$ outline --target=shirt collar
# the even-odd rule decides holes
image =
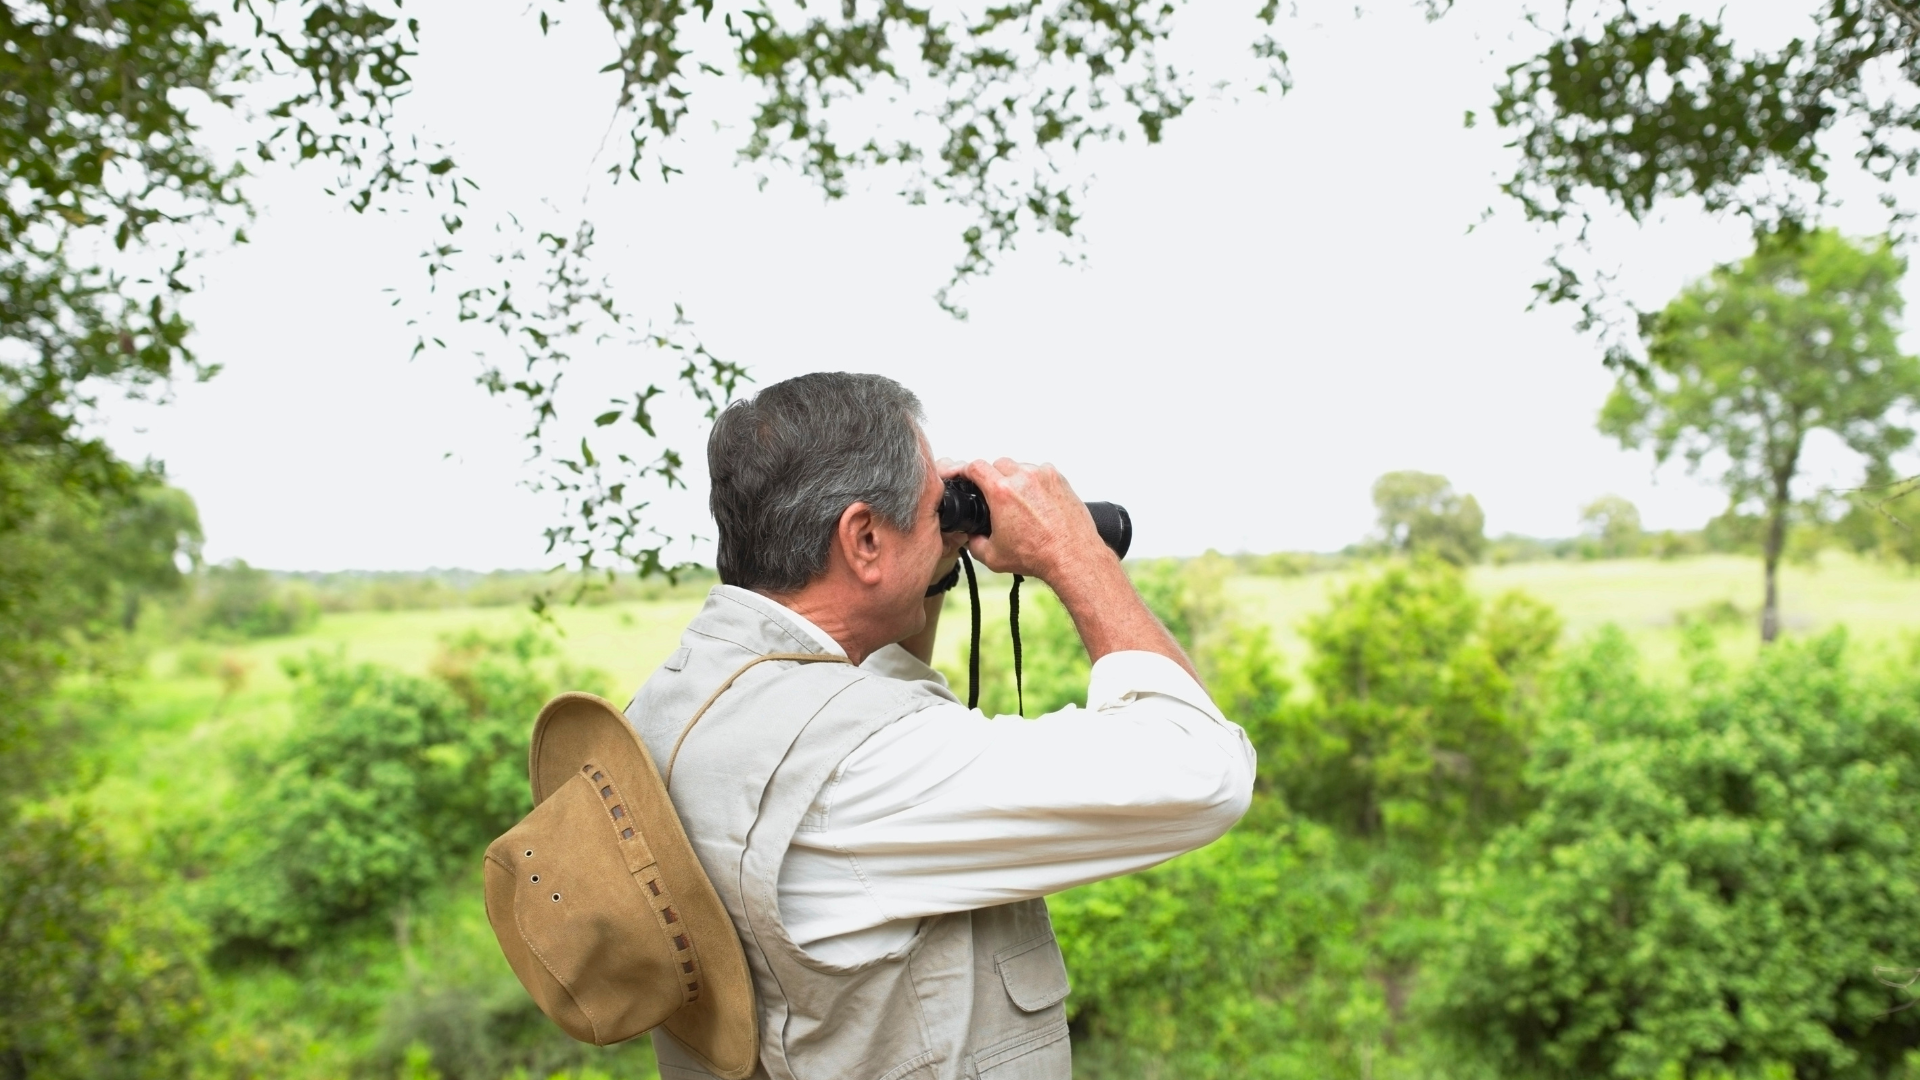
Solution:
[[[847,655],[844,649],[836,640],[803,616],[775,600],[760,593],[734,586],[724,584],[716,586],[716,590],[769,615],[784,619],[807,633],[826,652],[843,657]]]

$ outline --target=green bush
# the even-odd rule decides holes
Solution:
[[[549,1078],[569,1070],[606,1078],[656,1077],[652,1052],[645,1036],[609,1049],[574,1041],[548,1019],[511,975],[487,985],[461,984],[407,987],[389,1002],[367,1063],[373,1073],[384,1076],[416,1074],[436,1075],[443,1080],[508,1080],[513,1077]]]
[[[1276,802],[1262,796],[1243,824],[1215,844],[1140,874],[1105,881],[1050,898],[1049,907],[1072,974],[1071,1016],[1076,1035],[1076,1075],[1103,1080],[1145,1076],[1230,1080],[1252,1077],[1318,1080],[1394,1075],[1387,1059],[1408,1034],[1397,1029],[1418,956],[1433,932],[1432,870],[1404,854],[1349,838],[1313,821],[1287,818]]]
[[[1461,570],[1434,558],[1390,567],[1353,585],[1302,627],[1313,653],[1303,669],[1314,689],[1310,703],[1287,712],[1261,766],[1295,809],[1345,830],[1365,835],[1390,834],[1439,842],[1479,834],[1525,809],[1521,775],[1537,712],[1535,685],[1559,635],[1559,619],[1547,606],[1512,592],[1485,606],[1468,591]]]
[[[583,677],[569,672],[550,673],[535,665],[553,653],[552,643],[530,632],[504,641],[472,634],[448,643],[431,679],[317,655],[288,668],[297,681],[294,729],[285,739],[245,759],[216,861],[223,867],[204,885],[202,902],[215,935],[230,950],[301,950],[331,929],[392,908],[478,860],[487,843],[531,808],[525,773],[526,738],[541,703],[563,685],[577,685]]]
[[[1675,694],[1643,684],[1623,635],[1604,633],[1566,665],[1528,780],[1542,801],[1537,811],[1498,836],[1449,902],[1450,939],[1431,990],[1435,1022],[1464,1055],[1484,1060],[1502,1077],[1883,1077],[1897,1075],[1920,1040],[1920,1010],[1890,1012],[1907,999],[1876,980],[1875,965],[1920,965],[1920,694],[1910,674],[1876,679],[1849,668],[1843,634],[1771,647],[1750,670],[1736,675],[1701,653],[1690,688]]]
[[[1183,648],[1191,654],[1204,646],[1206,637],[1234,619],[1235,613],[1225,595],[1224,583],[1235,568],[1232,561],[1212,552],[1196,558],[1184,560],[1166,559],[1148,561],[1130,567],[1132,580],[1141,597]]]
[[[1027,581],[1021,586],[1020,619],[1024,715],[1035,716],[1073,704],[1084,706],[1091,665],[1071,618],[1051,591],[1039,582]],[[1016,714],[1022,699],[1016,693],[1010,626],[1004,621],[987,619],[981,629],[979,706],[988,716]],[[963,648],[959,667],[944,672],[955,694],[965,700],[968,675],[966,656],[970,648]],[[944,632],[966,634],[965,593],[947,616],[954,622],[942,625]]]
[[[153,902],[151,884],[131,865],[112,857],[100,826],[83,816],[17,818],[0,831],[0,1013],[0,1076],[53,1080],[166,1080],[187,1074],[195,1053],[195,1036],[205,1009],[197,960],[204,946],[193,928],[163,904]]]

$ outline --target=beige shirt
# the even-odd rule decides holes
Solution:
[[[861,666],[872,673],[911,683],[927,705],[873,734],[835,769],[810,808],[783,862],[778,884],[780,915],[795,943],[821,960],[852,965],[904,945],[921,918],[1029,899],[1147,867],[1213,841],[1243,815],[1251,799],[1256,755],[1241,728],[1223,717],[1203,688],[1173,660],[1148,652],[1114,652],[1093,664],[1085,710],[1072,705],[1034,719],[989,716],[960,704],[941,674],[896,645],[878,651]],[[829,652],[846,655],[837,642],[802,617],[762,595],[721,585],[732,595],[801,626]]]

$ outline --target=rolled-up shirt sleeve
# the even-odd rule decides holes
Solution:
[[[879,675],[925,684],[929,706],[881,729],[854,751],[831,776],[795,838],[781,880],[782,909],[796,940],[805,944],[928,916],[1033,898],[1149,866],[1216,840],[1245,813],[1251,798],[1256,754],[1241,728],[1224,717],[1204,689],[1173,660],[1148,652],[1114,652],[1093,664],[1086,708],[1070,706],[1037,718],[989,717],[956,701],[940,675],[896,646],[875,654],[864,666]],[[861,896],[852,904],[834,879],[859,881]]]

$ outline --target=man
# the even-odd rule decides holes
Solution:
[[[667,773],[674,805],[744,944],[760,1011],[760,1075],[783,1080],[1070,1080],[1065,971],[1041,896],[1140,869],[1213,841],[1247,809],[1255,759],[1244,733],[1216,709],[1180,648],[1144,605],[1067,482],[1050,465],[936,462],[919,427],[920,404],[908,390],[879,375],[812,374],[770,386],[720,414],[708,444],[720,579],[671,658],[643,686],[626,713]],[[986,717],[961,705],[929,662],[943,596],[930,585],[948,577],[962,542],[988,568],[1044,580],[1070,613],[1093,662],[1086,709],[1070,707],[1034,720]],[[937,523],[943,479],[964,474],[981,488],[993,515],[991,537],[942,536]],[[664,1080],[708,1076],[662,1028],[653,1037]],[[766,653],[817,654],[851,663],[774,660],[741,668]]]

